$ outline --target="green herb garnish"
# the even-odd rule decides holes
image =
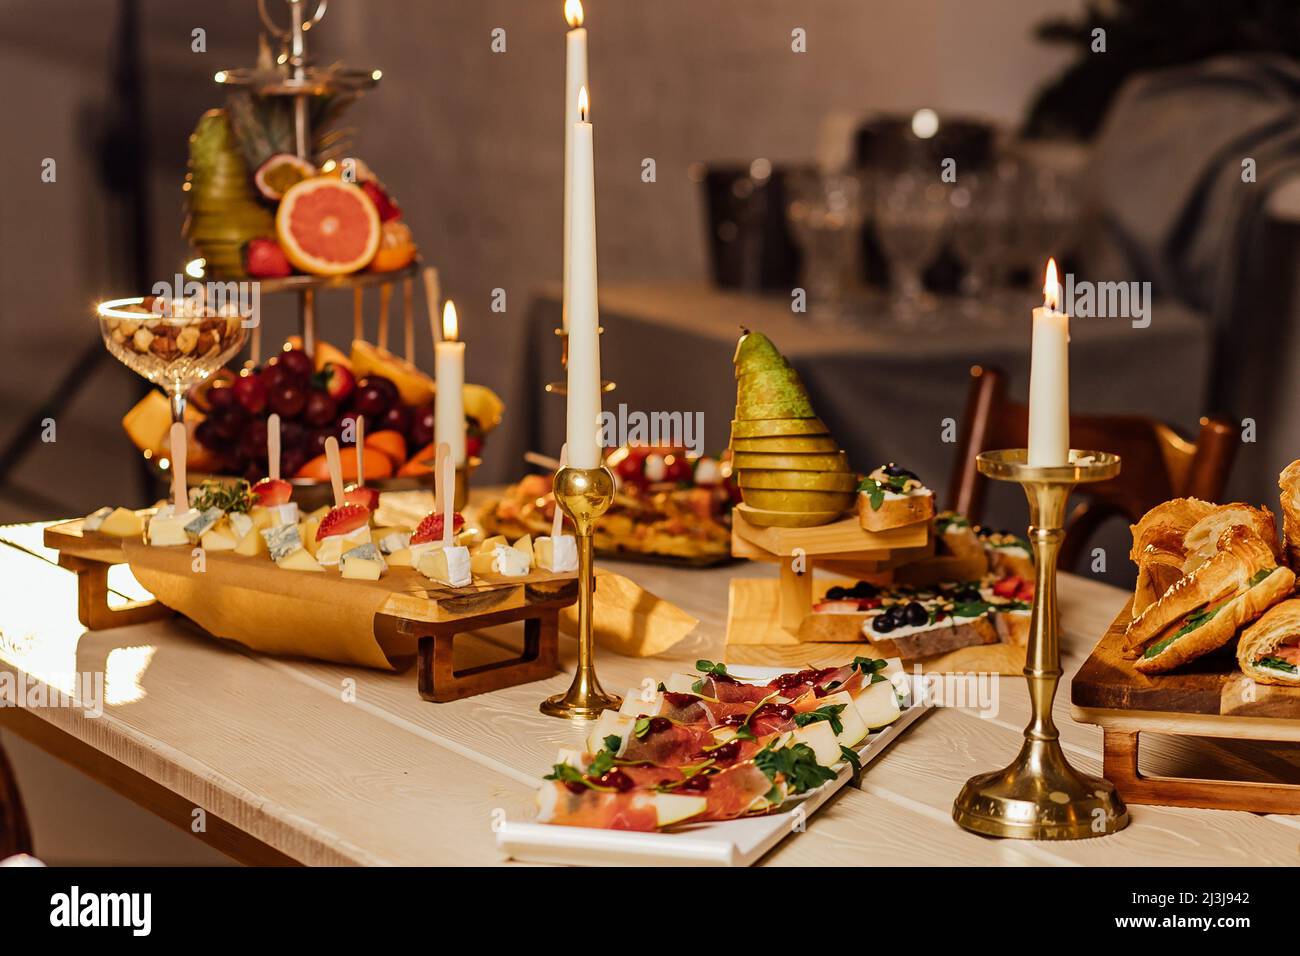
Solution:
[[[841,754],[850,765],[855,774],[861,772],[862,767],[859,755],[853,750],[845,746],[840,746]]]
[[[234,512],[239,513],[249,511],[256,503],[256,498],[252,495],[250,483],[244,479],[238,479],[232,482],[218,479],[205,479],[200,484],[193,505],[199,512],[214,507],[228,513]]]
[[[588,774],[594,777],[599,777],[606,773],[615,766],[615,754],[613,749],[602,749],[599,753],[595,755],[588,768]]]
[[[1267,568],[1259,571],[1249,580],[1248,587],[1252,587],[1261,582],[1266,578],[1271,575],[1276,568]]]
[[[604,748],[609,751],[616,753],[620,747],[622,742],[621,738],[616,735],[607,735],[603,740]]]
[[[747,722],[736,729],[735,739],[747,741],[753,741],[757,739],[752,729]]]
[[[1280,658],[1270,656],[1259,659],[1255,662],[1255,666],[1268,668],[1282,672],[1292,674],[1297,674],[1300,670],[1295,663],[1293,664]]]
[[[972,601],[955,603],[952,612],[955,617],[973,618],[980,617],[988,612],[996,606],[986,601],[981,600],[977,601]]]
[[[775,784],[778,773],[783,776],[791,794],[799,794],[811,790],[836,777],[834,771],[818,763],[812,748],[805,744],[799,743],[777,750],[766,748],[755,755],[755,765]]]
[[[1166,649],[1176,640],[1205,624],[1215,616],[1224,605],[1194,613],[1185,619],[1181,627],[1173,634],[1155,643],[1144,651],[1143,658],[1147,659],[1155,657]]]
[[[727,676],[726,664],[719,662],[713,662],[705,659],[701,659],[696,661],[696,669],[705,676],[695,681],[692,685],[692,691],[696,694],[703,694],[704,679],[721,676]]]
[[[825,705],[813,711],[796,714],[794,720],[796,726],[803,727],[822,721],[829,722],[832,730],[837,736],[843,732],[843,725],[840,715],[845,708],[846,704],[835,704],[831,705]]]
[[[650,718],[645,717],[641,717],[634,723],[634,735],[639,739],[644,738],[649,731],[650,727]]]

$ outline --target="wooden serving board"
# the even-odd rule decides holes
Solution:
[[[1167,674],[1145,675],[1135,670],[1131,662],[1123,657],[1123,634],[1131,618],[1131,600],[1125,606],[1072,680],[1071,700],[1074,707],[1120,711],[1143,711],[1175,715],[1206,715],[1251,718],[1300,718],[1300,689],[1256,683],[1239,670],[1235,658],[1235,642]]]
[[[809,528],[764,528],[750,524],[739,511],[733,511],[732,520],[733,548],[737,538],[772,555],[789,557],[797,548],[811,556],[832,556],[856,560],[876,560],[887,561],[899,550],[925,548],[930,540],[931,521],[927,520],[885,531],[871,532],[862,528],[854,516],[830,524]]]
[[[1139,741],[1142,733],[1181,736],[1300,742],[1300,689],[1258,684],[1239,671],[1235,658],[1235,641],[1168,674],[1141,675],[1123,655],[1123,633],[1132,617],[1130,599],[1072,680],[1071,694],[1072,716],[1080,722],[1099,725],[1103,731],[1103,771],[1127,803],[1237,810],[1266,813],[1300,814],[1300,785],[1151,776],[1143,773],[1139,765]]]

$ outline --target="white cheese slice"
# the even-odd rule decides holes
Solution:
[[[254,520],[250,515],[240,512],[230,512],[227,515],[231,530],[236,540],[242,540],[254,527]]]
[[[154,546],[188,545],[190,540],[185,527],[200,515],[195,509],[186,509],[177,513],[170,505],[165,510],[161,510],[151,518],[148,528],[149,543]]]
[[[494,571],[499,574],[507,576],[520,576],[527,575],[531,568],[531,554],[516,549],[512,547],[498,546],[494,551],[492,565]]]
[[[299,517],[298,503],[290,501],[280,505],[269,506],[268,510],[272,526],[298,523]]]
[[[534,544],[537,566],[542,569],[554,573],[565,573],[577,570],[577,559],[576,538],[571,535],[561,535],[557,537],[539,537]]]
[[[139,537],[144,529],[143,521],[134,511],[119,507],[112,511],[99,527],[99,532],[108,536],[122,538]]]
[[[456,587],[468,586],[472,582],[471,561],[468,549],[462,546],[447,546],[427,553],[421,556],[416,566],[419,571],[427,577],[446,585]]]

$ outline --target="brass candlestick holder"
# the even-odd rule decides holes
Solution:
[[[567,370],[568,354],[568,332],[562,328],[556,328],[553,333],[561,339],[561,360],[562,368]],[[544,387],[545,393],[563,396],[567,396],[567,379],[548,383]],[[616,382],[602,379],[601,386],[601,393],[608,393],[616,389]],[[598,335],[603,335],[604,327],[597,327]]]
[[[541,712],[550,716],[594,720],[603,710],[620,708],[622,701],[620,697],[606,693],[601,687],[595,672],[594,659],[593,602],[594,588],[593,535],[596,522],[608,509],[613,501],[615,484],[613,475],[605,466],[589,469],[562,467],[556,472],[553,486],[557,504],[574,523],[578,558],[578,666],[571,685],[565,693],[546,698],[540,705]]]
[[[1025,741],[1016,760],[1006,768],[970,778],[953,804],[953,818],[960,826],[983,835],[1023,839],[1060,840],[1085,838],[1115,833],[1129,823],[1128,811],[1113,785],[1103,779],[1084,776],[1071,767],[1062,751],[1051,711],[1061,673],[1059,648],[1056,574],[1067,500],[1075,484],[1108,480],[1120,472],[1120,457],[1105,452],[1070,450],[1068,465],[1047,467],[1028,466],[1026,448],[985,452],[978,456],[978,471],[991,478],[1020,483],[1026,491],[1030,512],[1029,538],[1037,567],[1029,644],[1025,670],[1033,713],[1024,733]]]

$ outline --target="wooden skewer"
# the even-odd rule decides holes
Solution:
[[[356,486],[359,488],[364,486],[364,440],[365,434],[364,417],[359,415],[354,418],[356,425],[356,445],[355,449],[357,470]]]
[[[441,306],[440,277],[437,269],[431,266],[427,266],[422,273],[432,342],[436,344],[441,338],[440,320],[441,316]]]
[[[268,431],[268,473],[271,480],[280,480],[281,432],[281,420],[279,415],[274,413],[269,416],[267,421]]]
[[[187,430],[184,422],[173,422],[170,431],[170,446],[172,477],[173,511],[178,513],[188,508],[188,496],[186,480]]]
[[[403,310],[405,359],[409,363],[414,364],[415,358],[414,301],[414,282],[408,278],[403,281]]]
[[[443,442],[436,445],[434,470],[435,476],[435,511],[442,510],[444,489],[441,483],[444,462],[444,458],[450,456],[450,447],[448,443]],[[454,498],[454,486],[452,492]]]
[[[353,336],[354,340],[364,340],[364,288],[358,285],[354,290],[353,303]]]
[[[563,517],[563,513],[557,501],[555,506],[552,524],[551,536],[553,541],[562,535]],[[565,444],[561,450],[558,466],[562,468],[567,464],[567,444]]]
[[[386,349],[388,345],[389,315],[392,292],[392,283],[384,283],[380,288],[380,313],[377,343],[380,348]]]
[[[452,546],[453,540],[455,467],[447,443],[441,443],[438,448],[438,456],[441,461],[442,492],[444,521],[443,540],[444,547]]]
[[[250,359],[254,368],[261,364],[260,360],[261,348],[261,326],[260,321],[253,327],[250,339]]]
[[[523,458],[528,463],[544,469],[553,471],[557,470],[562,466],[560,460],[532,451],[524,452]]]
[[[335,507],[340,506],[344,501],[344,487],[342,477],[340,453],[338,439],[331,435],[325,442],[325,449],[330,479],[335,501]]]

